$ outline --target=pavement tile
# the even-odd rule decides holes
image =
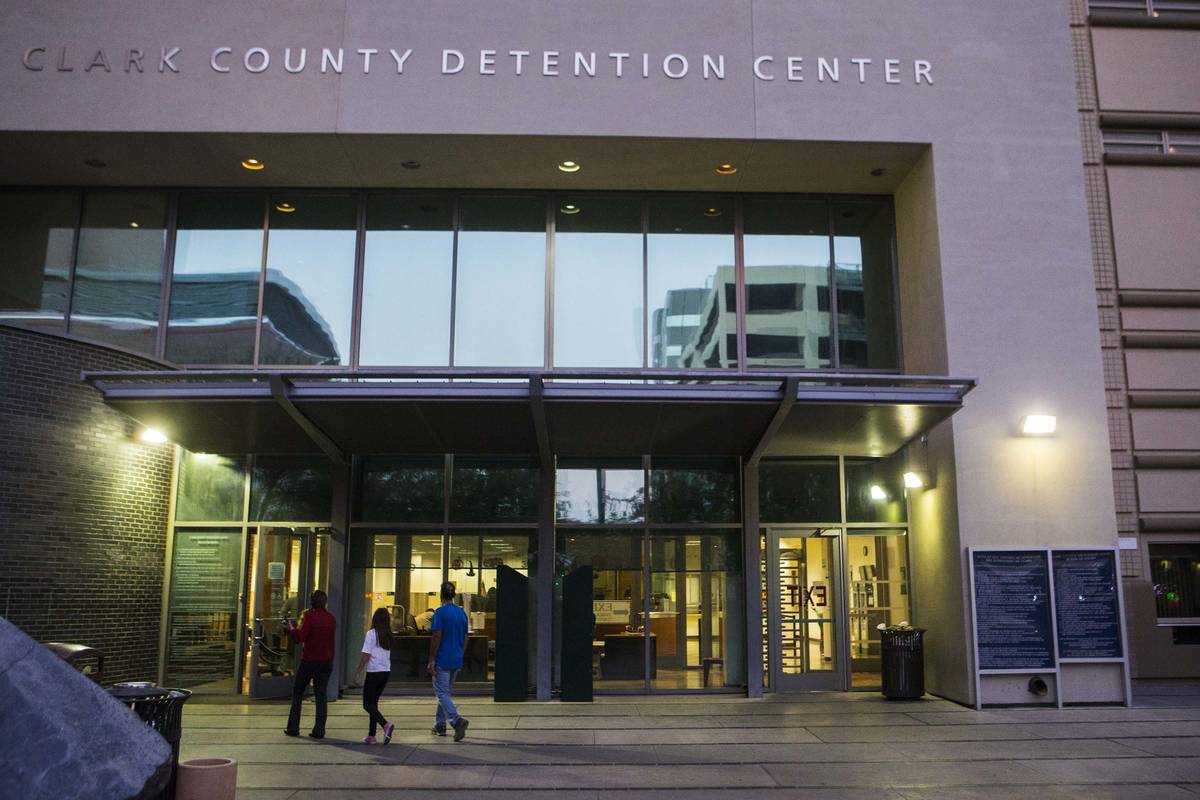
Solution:
[[[1019,762],[1018,769],[1028,769],[1044,775],[1056,784],[1119,783],[1131,784],[1200,781],[1200,758],[1120,758],[1116,759],[1087,759],[1029,760]]]
[[[517,722],[518,729],[639,729],[646,728],[648,724],[645,718],[630,716],[614,716],[609,717],[521,717]],[[655,725],[659,728],[710,728],[719,726],[718,719],[744,719],[740,717],[680,716],[665,716],[657,719]],[[473,729],[476,721],[472,719],[471,724]]]
[[[641,746],[579,746],[474,744],[469,740],[462,743],[447,742],[443,744],[418,747],[404,763],[414,765],[502,764],[507,765],[581,765],[624,764],[628,765],[660,763],[654,750]]]
[[[887,744],[804,744],[780,743],[759,744],[732,743],[717,745],[659,745],[652,748],[657,757],[657,763],[666,764],[702,763],[746,763],[757,764],[780,763],[858,763],[906,760],[904,756]]]
[[[317,747],[306,747],[298,744],[284,743],[260,744],[239,744],[217,743],[205,744],[181,743],[180,759],[224,757],[236,759],[239,764],[310,764],[344,765],[367,764],[405,764],[416,748],[410,745],[400,745],[393,743],[387,746],[344,743],[332,744],[327,740]]]
[[[836,788],[756,788],[751,795],[742,789],[692,789],[599,791],[598,800],[749,800],[847,800],[903,800],[902,796],[894,790],[875,788],[860,789],[840,787]],[[575,795],[563,793],[559,800],[576,800]]]
[[[516,789],[566,787],[575,788],[626,789],[676,788],[682,786],[701,788],[735,788],[772,787],[777,785],[763,767],[748,765],[692,765],[670,766],[654,765],[642,766],[636,769],[622,769],[609,766],[550,766],[535,770],[519,766],[496,766],[491,788]]]
[[[832,726],[852,726],[869,725],[892,726],[909,725],[913,726],[925,724],[906,714],[870,713],[849,713],[800,716],[796,717],[751,715],[712,718],[716,725],[733,728],[748,727]]]
[[[594,732],[595,744],[640,744],[653,745],[668,741],[677,744],[711,744],[734,743],[754,744],[785,743],[815,743],[821,741],[805,728],[722,728],[700,729],[672,729],[667,733],[657,727],[632,730],[598,730]]]
[[[1033,789],[1028,786],[991,786],[909,788],[898,790],[905,800],[1032,800],[1131,800],[1195,800],[1186,791],[1169,784],[1134,785],[1040,786]]]
[[[460,766],[450,771],[441,767],[403,766],[352,766],[306,765],[288,766],[239,764],[238,777],[239,794],[242,788],[344,789],[409,788],[436,789],[479,789],[488,787],[496,768],[488,766]]]
[[[914,743],[896,742],[891,745],[897,752],[911,759],[925,761],[1019,759],[1104,758],[1140,757],[1144,758],[1146,754],[1142,751],[1102,739],[1088,740],[1056,740],[965,742],[928,742]]]
[[[1021,762],[1009,761],[985,761],[963,762],[942,761],[938,762],[913,762],[854,764],[815,764],[767,765],[763,768],[782,786],[875,786],[892,788],[960,785],[971,786],[1017,784],[1021,783],[1042,784],[1053,783],[1051,778],[1018,767]]]
[[[1159,756],[1200,756],[1200,737],[1166,737],[1160,738],[1150,737],[1138,738],[1116,739],[1117,743],[1136,749],[1148,754]]]
[[[901,726],[895,727],[877,726],[806,727],[818,739],[828,742],[906,742],[1027,740],[1039,738],[1032,726],[1012,724],[996,725],[981,724],[958,726]]]
[[[487,800],[491,798],[498,800],[599,800],[595,790],[583,790],[564,792],[560,790],[524,791],[517,798],[512,791],[480,789],[460,790],[441,790],[431,793],[429,789],[312,789],[295,791],[286,800]],[[246,794],[239,788],[236,800],[245,800]]]
[[[1181,736],[1200,736],[1200,722],[1190,721],[1167,721],[1163,722],[1113,722],[1049,723],[1045,724],[1027,723],[1024,727],[1044,738],[1119,738]]]

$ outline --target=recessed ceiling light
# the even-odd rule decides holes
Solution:
[[[721,163],[715,167],[715,173],[722,175],[731,175],[737,173],[738,167],[731,163]]]
[[[580,209],[577,205],[568,203],[560,207],[560,212],[566,215],[574,215],[580,213]]]
[[[295,211],[296,207],[289,203],[285,202],[281,202],[275,207],[278,212],[285,213],[291,213]]]
[[[709,207],[704,211],[704,215],[708,217],[716,217],[720,216],[723,212],[719,209],[714,207]]]
[[[420,162],[413,160],[407,160],[402,162],[401,161],[401,166],[406,169],[413,170],[419,169],[421,166]]]
[[[577,172],[581,169],[581,165],[577,162],[572,160],[567,160],[559,163],[557,168],[561,171],[567,173],[572,173]]]
[[[84,161],[84,164],[90,167],[95,168],[103,168],[107,166],[106,162],[100,159],[94,158],[89,158]]]
[[[135,229],[141,227],[138,225],[140,224],[135,221],[129,223],[130,227]]]
[[[256,158],[250,158],[242,161],[241,164],[245,169],[252,171],[259,171],[265,169],[265,164]]]

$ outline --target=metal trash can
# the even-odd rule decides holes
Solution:
[[[98,684],[103,685],[104,655],[100,650],[81,644],[53,642],[43,644],[46,648],[63,660],[70,664],[83,674],[89,677]],[[94,659],[95,664],[85,663]]]
[[[923,637],[926,629],[892,627],[880,629],[881,644],[882,693],[888,700],[920,700],[925,693],[924,678]]]
[[[178,768],[182,723],[183,706],[192,693],[186,690],[162,688],[147,682],[118,683],[108,689],[111,696],[130,707],[145,722],[163,736],[171,748],[171,776],[166,788],[159,796],[159,800],[174,800],[176,792],[176,775]]]

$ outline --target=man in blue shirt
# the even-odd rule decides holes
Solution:
[[[463,664],[467,640],[468,618],[465,611],[453,602],[457,590],[453,582],[444,582],[441,587],[441,605],[434,613],[430,628],[432,634],[428,671],[433,677],[433,687],[438,704],[435,716],[435,725],[431,731],[436,735],[445,736],[447,723],[454,729],[454,741],[460,741],[464,738],[469,722],[459,715],[450,694],[456,677]]]

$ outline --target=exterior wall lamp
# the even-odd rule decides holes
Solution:
[[[140,438],[143,443],[156,445],[168,443],[168,438],[163,432],[153,428],[145,428],[141,433]]]
[[[1057,423],[1057,419],[1055,415],[1037,414],[1030,414],[1021,418],[1021,433],[1025,436],[1049,436],[1055,434]]]

